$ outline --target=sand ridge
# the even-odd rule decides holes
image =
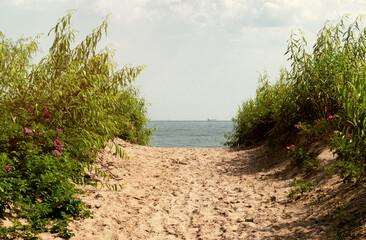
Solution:
[[[250,149],[230,149],[226,148],[208,149],[158,148],[133,145],[116,138],[116,143],[130,156],[130,160],[124,160],[116,157],[109,151],[103,151],[96,165],[111,173],[117,180],[112,179],[111,183],[125,183],[125,189],[118,191],[111,191],[104,189],[91,189],[82,199],[90,206],[94,215],[93,219],[82,219],[70,224],[76,236],[71,239],[283,239],[330,239],[333,234],[317,224],[316,218],[304,221],[304,216],[310,216],[311,207],[299,202],[290,202],[287,195],[291,188],[288,178],[276,178],[277,173],[284,170],[286,163],[271,158],[271,152],[263,146]],[[45,233],[40,239],[55,239]]]

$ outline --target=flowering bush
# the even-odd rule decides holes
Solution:
[[[116,65],[112,60],[112,52],[108,47],[97,53],[97,44],[107,27],[106,20],[78,45],[71,50],[76,34],[71,28],[70,19],[73,12],[69,12],[67,16],[61,18],[50,32],[56,35],[48,55],[37,64],[31,64],[32,55],[39,49],[35,40],[21,39],[14,43],[9,40],[0,32],[0,66],[0,128],[0,167],[0,218],[6,216],[16,216],[25,220],[21,222],[15,219],[10,227],[0,226],[0,238],[31,238],[43,231],[58,232],[61,237],[68,238],[73,234],[66,227],[71,218],[86,217],[91,215],[80,197],[80,191],[75,188],[75,183],[96,185],[94,181],[86,181],[84,177],[99,150],[105,147],[107,141],[118,136],[133,143],[145,144],[149,142],[152,129],[145,128],[147,122],[146,111],[147,104],[133,85],[133,81],[142,70],[144,66],[132,67],[127,65],[119,70],[114,69]],[[125,156],[122,149],[117,149],[119,156]],[[106,185],[116,190],[117,186]],[[99,174],[105,175],[98,169]]]
[[[293,143],[292,145],[288,146],[287,149],[288,150],[290,150],[295,147]]]
[[[330,144],[339,157],[337,162],[340,174],[346,179],[356,179],[358,183],[366,178],[366,133],[366,85],[365,76],[366,28],[361,29],[361,16],[347,27],[345,23],[349,16],[345,16],[335,27],[328,22],[319,32],[316,42],[312,48],[308,48],[306,40],[300,31],[300,35],[292,34],[288,42],[288,48],[286,53],[290,62],[290,69],[282,69],[278,81],[271,85],[266,78],[260,77],[256,97],[244,102],[233,119],[234,125],[233,131],[226,134],[228,146],[250,145],[265,139],[269,142],[277,144],[283,140],[282,136],[292,136],[296,133],[305,136],[308,143],[312,141],[324,141]],[[316,166],[311,163],[308,167],[311,169]],[[310,53],[307,49],[312,49]]]

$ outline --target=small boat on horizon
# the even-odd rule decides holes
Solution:
[[[212,119],[208,118],[207,121],[217,121],[217,119]]]

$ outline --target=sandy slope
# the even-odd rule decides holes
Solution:
[[[284,170],[288,171],[287,163],[280,159],[273,159],[274,154],[264,147],[248,149],[173,149],[137,146],[118,139],[114,140],[129,154],[131,160],[127,161],[117,158],[107,151],[102,154],[98,163],[101,168],[108,170],[113,176],[124,179],[111,182],[126,183],[125,189],[117,192],[105,190],[91,190],[89,194],[82,196],[86,203],[90,205],[94,215],[94,219],[83,219],[70,224],[76,235],[73,239],[285,239],[334,239],[334,232],[328,229],[326,224],[319,224],[319,220],[314,217],[313,206],[302,201],[290,202],[287,195],[291,188],[288,177],[283,177]],[[56,239],[49,235],[43,234],[40,239]]]

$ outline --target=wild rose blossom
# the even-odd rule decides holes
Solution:
[[[294,144],[291,145],[286,148],[289,150],[291,150],[293,147],[294,149]]]
[[[30,134],[28,133],[32,133],[32,130],[31,130],[27,128],[25,128],[25,133]]]
[[[60,132],[63,133],[63,130],[61,129],[56,129],[56,132]]]
[[[54,150],[55,155],[58,156],[62,155],[61,152],[57,151],[59,150]]]
[[[297,124],[296,128],[298,129],[302,126],[300,124]]]
[[[334,115],[331,115],[327,118],[332,119],[336,118],[335,117]]]
[[[133,131],[134,129],[134,128],[131,124],[130,127]]]
[[[138,138],[137,136],[134,140],[134,142],[137,142]]]
[[[30,144],[31,144],[33,148],[35,148],[35,144],[31,142]]]
[[[322,124],[319,122],[317,122],[316,125],[318,125],[318,126]]]
[[[4,166],[7,172],[11,172],[11,169],[9,165],[6,165]]]
[[[60,148],[63,149],[64,145],[58,140],[54,140],[54,142],[55,146]]]

